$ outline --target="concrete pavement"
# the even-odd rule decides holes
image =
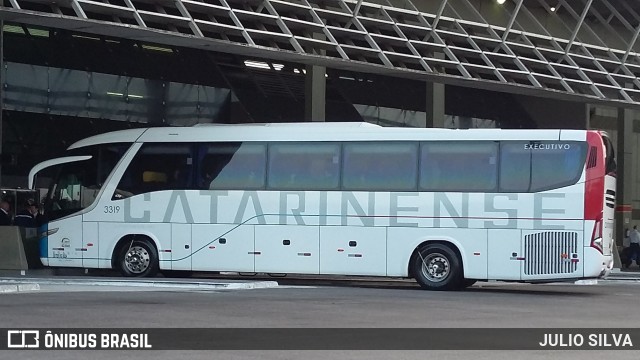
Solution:
[[[105,272],[85,275],[83,269],[63,269],[66,271],[51,271],[51,269],[39,269],[37,270],[29,270],[21,276],[21,272],[9,271],[0,272],[0,293],[4,293],[38,291],[44,288],[49,289],[61,289],[65,287],[82,288],[94,290],[98,288],[114,288],[147,289],[183,291],[240,290],[273,288],[278,286],[277,281],[232,279],[174,278],[157,277],[153,278],[127,278],[115,276],[112,272]]]
[[[0,293],[43,291],[54,291],[68,288],[78,292],[83,289],[87,291],[110,290],[117,289],[124,290],[203,291],[237,290],[274,288],[282,284],[286,285],[325,286],[337,286],[400,287],[418,287],[414,280],[408,279],[401,279],[362,277],[350,277],[302,275],[282,277],[275,278],[264,274],[251,277],[242,277],[234,273],[215,274],[211,273],[195,273],[194,277],[184,278],[168,278],[160,276],[152,278],[125,278],[112,271],[106,270],[62,269],[35,269],[24,272],[8,271],[0,271]],[[629,269],[614,269],[608,277],[599,282],[619,281],[640,282],[640,267],[633,267]],[[579,285],[593,285],[599,283],[593,279],[586,282],[582,280],[575,283]],[[502,284],[509,284],[500,282],[478,283],[479,285]]]

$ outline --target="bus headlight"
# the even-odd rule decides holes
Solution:
[[[603,253],[603,222],[602,213],[601,213],[596,220],[593,231],[590,245],[601,253]]]
[[[602,238],[598,238],[592,240],[591,246],[595,248],[601,252],[602,252],[603,246],[602,247],[603,240]]]
[[[54,234],[58,232],[59,228],[54,228],[52,229],[48,229],[48,230],[43,232],[39,234],[39,239],[41,239],[49,236]]]

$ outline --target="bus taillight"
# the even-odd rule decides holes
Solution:
[[[603,253],[603,217],[601,212],[600,214],[596,219],[594,227],[592,234],[591,243],[591,247],[595,248],[601,253]]]

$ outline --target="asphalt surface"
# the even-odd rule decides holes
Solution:
[[[300,327],[431,328],[507,328],[511,327],[572,328],[633,327],[640,323],[640,313],[636,311],[640,297],[640,283],[633,274],[622,279],[599,281],[597,285],[550,284],[544,285],[480,283],[465,291],[453,292],[432,292],[420,290],[412,281],[379,281],[375,279],[324,280],[302,279],[278,279],[279,286],[260,289],[199,289],[70,284],[41,283],[39,290],[0,294],[0,317],[3,328],[87,328],[134,328],[283,327],[296,328]],[[638,353],[630,351],[332,351],[150,351],[0,351],[0,359],[305,359],[419,359],[429,358],[456,359],[601,359],[607,357],[618,359],[638,359]],[[213,282],[230,281],[226,278],[206,280]]]
[[[3,327],[83,327],[90,323],[94,327],[428,327],[608,327],[632,326],[639,323],[640,314],[628,311],[637,307],[640,291],[640,285],[618,282],[596,285],[504,285],[499,283],[473,286],[470,290],[455,292],[437,292],[423,291],[416,287],[370,286],[315,287],[281,286],[276,288],[247,290],[202,290],[168,291],[159,288],[154,291],[123,291],[118,287],[105,287],[100,291],[57,285],[42,286],[43,291],[12,293],[0,296]]]

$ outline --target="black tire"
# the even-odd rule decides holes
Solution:
[[[413,262],[412,269],[414,277],[421,287],[428,290],[459,290],[463,285],[463,275],[461,261],[455,251],[445,244],[433,243],[422,247],[417,251]]]
[[[147,239],[141,239],[139,240],[130,240],[125,242],[120,249],[116,265],[122,275],[128,277],[151,277],[157,274],[159,267],[157,250],[151,241]]]

